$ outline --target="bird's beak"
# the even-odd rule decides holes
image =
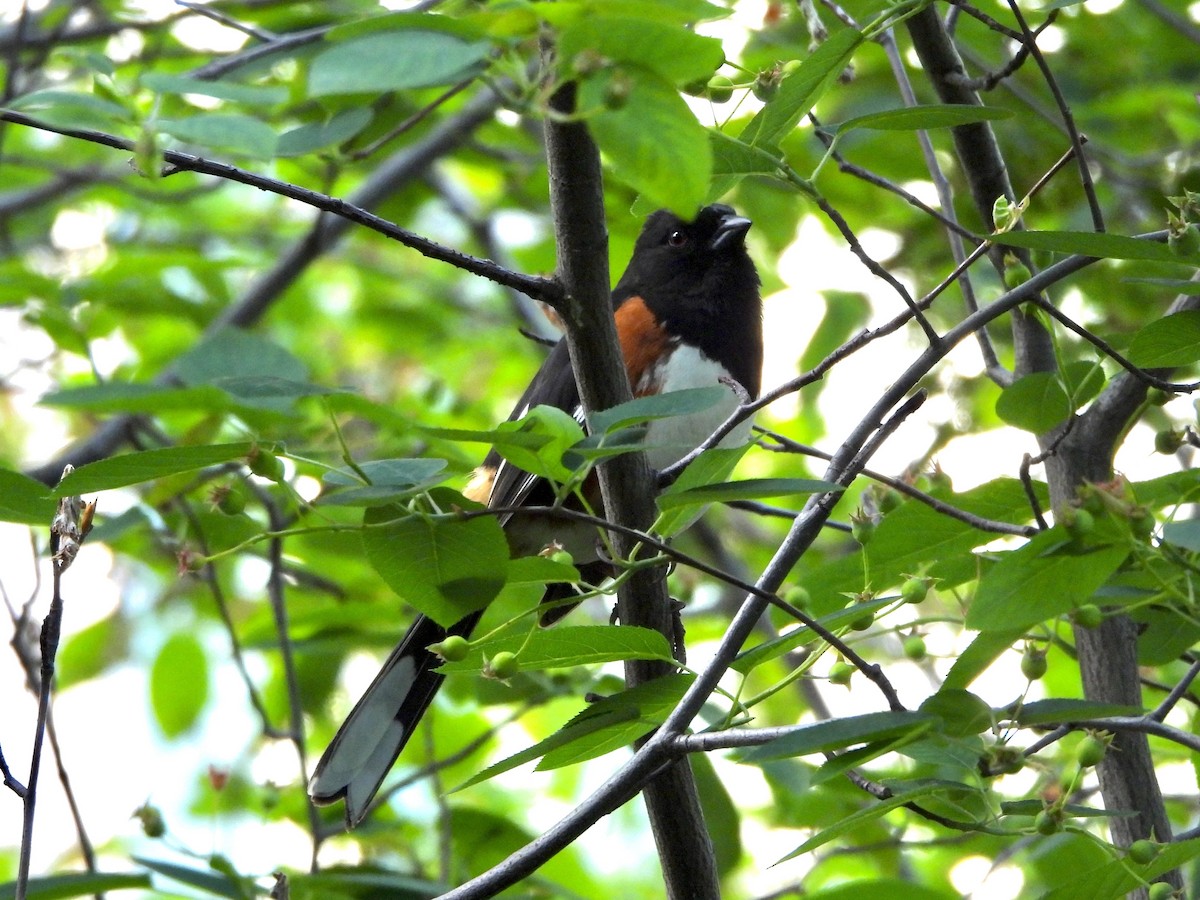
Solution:
[[[752,224],[750,219],[733,214],[729,214],[722,219],[711,241],[710,245],[713,250],[720,250],[735,243],[741,243]]]

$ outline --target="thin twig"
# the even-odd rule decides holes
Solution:
[[[1036,42],[1036,36],[1029,27],[1016,1],[1008,0],[1009,7],[1023,34],[1023,42],[1029,49],[1044,78],[1058,108],[1070,139],[1079,171],[1081,182],[1091,213],[1094,229],[1098,232],[1105,231],[1104,219],[1091,174],[1083,150],[1084,141],[1076,126],[1073,115],[1067,102],[1050,67]]]
[[[1034,457],[1025,452],[1019,470],[1019,478],[1034,516],[1037,522],[1039,530],[1047,530],[1049,526],[1044,516],[1040,501],[1034,487],[1030,472],[1031,467],[1034,463]]]
[[[273,33],[239,21],[213,8],[186,0],[173,0],[176,4],[199,16],[206,18],[268,44],[278,42],[279,36]]]
[[[863,476],[888,486],[903,494],[924,504],[938,512],[962,522],[982,531],[1028,537],[1035,535],[1039,529],[984,518],[949,504],[923,491],[904,480],[865,468],[860,472]],[[813,447],[799,443],[768,429],[755,426],[755,431],[765,435],[779,443],[784,452],[792,452],[828,461],[832,459],[832,455]]]
[[[936,331],[928,321],[905,287],[894,276],[868,255],[855,234],[839,211],[823,197],[817,196],[815,201],[821,210],[840,232],[854,255],[874,274],[892,287],[908,307],[912,317],[918,322],[931,346],[936,346],[940,339]]]
[[[1067,328],[1091,344],[1135,378],[1148,386],[1174,393],[1192,393],[1200,388],[1200,381],[1181,383],[1160,378],[1139,367],[1105,341],[1068,317],[1055,306],[1044,298],[1039,297],[1034,300],[1036,305]]]
[[[282,538],[276,537],[270,540],[268,547],[269,574],[267,584],[267,593],[275,624],[288,701],[289,721],[288,738],[295,748],[301,773],[308,773],[302,700],[293,651],[282,571]],[[319,834],[320,818],[312,799],[305,790],[304,797],[312,843],[310,870],[315,873],[318,867],[317,856],[320,846]],[[281,531],[285,524],[282,516],[272,497],[266,491],[248,482],[266,511],[270,529],[274,532]]]
[[[163,172],[164,177],[179,171],[189,171],[214,176],[289,198],[361,225],[399,242],[429,258],[450,264],[467,272],[515,289],[552,306],[560,305],[562,297],[561,286],[553,279],[520,274],[490,261],[464,254],[400,227],[364,209],[337,198],[276,179],[250,172],[229,164],[216,162],[178,151],[167,150],[161,155],[168,165]],[[0,110],[0,120],[134,153],[134,142],[102,132],[56,126],[16,112]]]
[[[1172,689],[1160,704],[1148,714],[1148,718],[1157,721],[1162,722],[1178,702],[1187,692],[1191,684],[1200,672],[1200,660],[1192,663],[1188,671]]]

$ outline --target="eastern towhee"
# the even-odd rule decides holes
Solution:
[[[652,421],[643,440],[651,467],[657,470],[677,461],[711,435],[739,404],[741,398],[729,380],[736,381],[751,398],[759,394],[762,359],[761,305],[758,275],[743,242],[751,223],[726,205],[714,204],[705,208],[689,223],[662,209],[648,217],[629,264],[613,293],[614,317],[631,388],[635,397],[724,383],[730,389],[725,401],[701,412]],[[445,678],[436,669],[443,661],[427,648],[452,634],[468,637],[482,616],[480,610],[447,629],[420,615],[349,715],[316,766],[308,788],[313,801],[324,805],[345,798],[347,824],[356,826]],[[535,554],[555,541],[571,552],[584,582],[599,585],[611,573],[608,565],[597,558],[595,528],[559,520],[524,516],[502,519],[513,557]],[[550,505],[555,500],[551,486],[508,463],[493,448],[477,470],[464,495],[495,508]],[[557,407],[584,421],[565,341],[558,342],[515,407],[511,419],[519,419],[539,404]],[[571,608],[567,602],[578,588],[570,584],[547,585],[543,625],[553,622]],[[736,447],[747,440],[751,424],[747,421],[722,442]]]

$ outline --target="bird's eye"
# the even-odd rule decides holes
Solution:
[[[672,247],[679,248],[685,246],[689,241],[688,235],[684,232],[680,230],[675,230],[670,233],[667,239],[667,243]]]

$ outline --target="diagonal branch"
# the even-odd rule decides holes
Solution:
[[[162,173],[164,177],[183,171],[214,176],[289,198],[337,216],[351,223],[362,225],[419,252],[426,257],[450,264],[465,271],[521,291],[552,306],[561,302],[561,294],[554,280],[514,272],[491,261],[470,256],[416,234],[370,212],[360,205],[276,179],[179,151],[167,150],[161,154],[167,164]],[[129,152],[135,152],[135,142],[102,132],[56,126],[14,111],[0,111],[1,120]],[[463,117],[469,122],[478,116],[479,124],[494,112],[498,101],[486,92],[473,106],[475,116]]]
[[[464,107],[462,111],[433,130],[421,141],[396,153],[381,165],[349,199],[348,204],[363,209],[373,208],[414,180],[423,176],[434,162],[468,140],[478,127],[490,120],[501,100],[492,92],[485,92]],[[212,323],[206,334],[228,327],[249,327],[261,319],[273,303],[280,299],[286,290],[299,279],[312,263],[334,247],[351,228],[352,221],[334,216],[320,216],[308,233],[282,255],[275,266],[260,276],[239,300]],[[90,435],[46,463],[30,471],[30,476],[46,484],[56,482],[65,464],[79,465],[105,458],[127,442],[144,424],[144,417],[126,413],[107,420]],[[168,381],[172,374],[169,368],[155,379],[160,383]]]

